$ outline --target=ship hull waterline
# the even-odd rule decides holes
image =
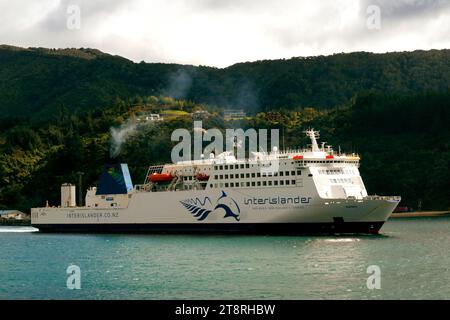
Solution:
[[[378,234],[385,221],[377,221],[375,222],[358,222],[314,223],[264,223],[250,224],[252,223],[232,224],[219,223],[197,224],[193,223],[189,224],[169,223],[171,224],[68,224],[43,224],[33,225],[33,227],[38,228],[40,232],[49,233],[113,233],[132,234],[136,233],[155,234],[228,234],[259,235],[327,235],[350,234]]]

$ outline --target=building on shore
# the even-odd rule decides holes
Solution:
[[[29,219],[29,215],[17,210],[0,210],[0,219],[15,220],[25,220]]]

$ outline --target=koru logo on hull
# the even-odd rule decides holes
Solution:
[[[198,221],[202,221],[206,219],[211,213],[220,212],[220,211],[224,212],[224,218],[233,217],[236,221],[240,221],[240,208],[236,201],[232,198],[228,196],[226,192],[222,191],[222,193],[217,200],[213,206],[211,199],[207,196],[205,196],[202,201],[199,197],[194,199],[193,198],[185,200],[180,202]]]

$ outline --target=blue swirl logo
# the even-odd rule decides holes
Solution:
[[[204,197],[203,200],[199,198],[193,198],[185,200],[179,202],[199,221],[203,221],[208,217],[210,213],[223,210],[224,212],[224,218],[233,217],[236,221],[240,221],[240,208],[236,201],[232,198],[228,196],[226,192],[222,191],[221,195],[216,202],[214,206],[208,196]]]

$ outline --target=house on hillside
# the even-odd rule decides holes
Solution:
[[[224,119],[225,121],[234,120],[238,120],[246,117],[246,114],[243,109],[227,109],[223,111],[224,115]]]
[[[139,115],[136,119],[137,122],[151,122],[162,121],[163,119],[163,117],[159,114],[155,114],[149,113],[147,114],[143,114]]]
[[[191,114],[191,117],[195,120],[200,120],[208,118],[210,115],[210,113],[208,111],[204,110],[197,110]]]

